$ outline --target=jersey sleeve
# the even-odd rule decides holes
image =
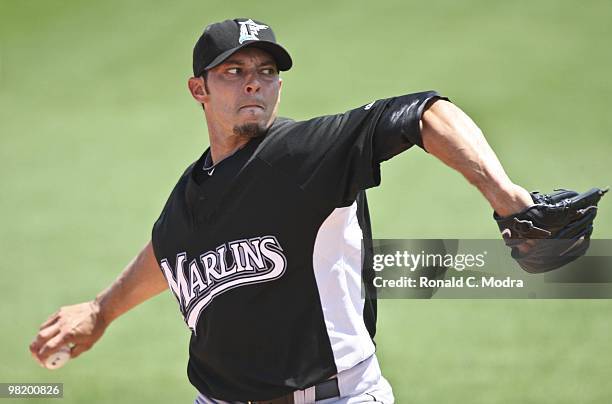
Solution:
[[[339,207],[352,205],[359,191],[380,185],[380,163],[418,143],[420,135],[419,122],[422,113],[428,101],[439,96],[435,91],[379,100],[366,105],[340,114],[318,117],[307,121],[295,122],[280,127],[278,139],[282,139],[283,147],[282,156],[276,156],[275,160],[290,173],[297,176],[296,180],[303,190],[328,206]],[[378,130],[379,124],[382,120],[386,123]]]
[[[379,119],[377,123],[374,135],[374,157],[375,161],[380,162],[387,160],[394,156],[411,147],[415,144],[426,151],[422,141],[420,123],[421,118],[425,109],[430,102],[437,99],[442,99],[448,101],[448,98],[440,96],[436,91],[427,91],[418,93],[409,94],[393,98],[386,103]]]

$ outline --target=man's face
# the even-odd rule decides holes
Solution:
[[[280,92],[282,81],[279,77],[275,61],[269,53],[251,46],[235,53],[218,66],[208,71],[206,82],[206,94],[202,99],[209,124],[225,133],[229,131],[238,136],[255,137],[260,136],[272,123],[275,118],[280,97]]]

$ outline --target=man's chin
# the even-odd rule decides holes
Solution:
[[[241,137],[254,138],[261,137],[266,133],[267,129],[266,125],[262,122],[256,121],[258,122],[247,122],[234,126],[233,129],[234,134]]]

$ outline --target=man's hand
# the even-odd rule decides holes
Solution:
[[[99,305],[95,300],[75,305],[62,307],[42,324],[35,339],[30,345],[30,351],[33,357],[43,366],[48,357],[63,346],[68,344],[72,345],[71,357],[75,358],[92,347],[102,336],[107,326],[101,314]]]
[[[30,346],[30,350],[35,359],[42,364],[51,354],[60,349],[63,345],[74,344],[71,353],[72,359],[90,349],[103,334],[108,325],[118,317],[134,307],[167,289],[168,285],[157,263],[150,240],[112,284],[98,295],[95,300],[75,305],[63,307],[47,319],[41,326],[38,334]]]

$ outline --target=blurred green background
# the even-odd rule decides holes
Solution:
[[[31,358],[27,348],[42,321],[60,306],[88,300],[110,283],[150,236],[150,229],[178,176],[208,145],[202,110],[191,99],[187,90],[192,46],[206,23],[244,15],[270,23],[295,60],[294,68],[285,74],[281,114],[299,119],[347,110],[379,98],[435,88],[468,112],[484,131],[513,180],[531,190],[547,191],[562,186],[581,190],[611,184],[612,73],[612,4],[609,0],[512,2],[434,0],[426,2],[394,1],[319,1],[303,2],[112,0],[93,2],[70,0],[0,0],[0,172],[2,224],[0,228],[0,382],[64,382],[66,403],[192,402],[195,394],[186,377],[188,331],[169,292],[165,293],[117,320],[93,350],[54,373],[40,368]],[[384,373],[393,385],[398,403],[612,403],[612,350],[610,346],[612,301],[414,301],[388,300],[380,302],[378,353]],[[383,166],[383,186],[369,192],[375,238],[493,238],[498,236],[488,204],[462,177],[416,147]],[[612,199],[603,199],[594,237],[612,239]]]

